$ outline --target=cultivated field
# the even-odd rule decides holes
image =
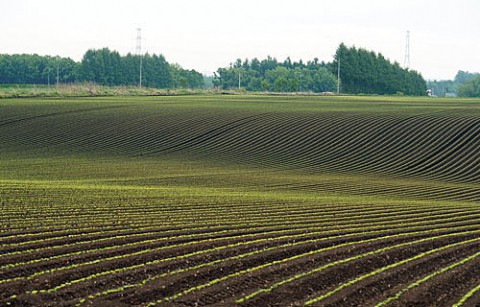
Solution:
[[[294,305],[337,306],[476,306],[480,305],[480,100],[367,97],[198,96],[172,97],[126,97],[0,100],[0,306],[207,306],[285,306]]]

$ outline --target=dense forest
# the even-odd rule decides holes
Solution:
[[[0,54],[0,84],[52,84],[56,82],[57,74],[61,83],[72,83],[80,80],[80,65],[74,61],[68,58],[45,56],[22,54],[6,55],[8,54]]]
[[[240,87],[250,91],[298,92],[321,92],[334,91],[337,86],[337,81],[335,75],[328,71],[326,64],[315,59],[306,63],[306,64],[301,61],[293,63],[289,57],[283,62],[278,62],[276,58],[267,57],[267,59],[259,60],[255,58],[251,60],[247,59],[243,61],[239,59],[228,68],[219,68],[215,74],[214,85],[223,89],[228,89]]]
[[[193,70],[187,70],[175,64],[169,64],[162,55],[146,54],[142,56],[129,54],[122,56],[117,51],[111,51],[107,48],[96,50],[88,50],[79,63],[67,58],[24,54],[8,55],[0,55],[0,84],[53,84],[57,82],[57,77],[60,83],[93,82],[104,85],[139,85],[140,59],[142,62],[142,85],[157,88],[200,88],[204,86],[203,75]]]
[[[340,60],[340,89],[342,93],[357,94],[400,94],[421,96],[426,94],[426,83],[422,76],[415,71],[401,68],[398,63],[392,63],[379,54],[362,49],[358,49],[354,47],[348,48],[342,43],[337,50],[333,63],[320,62],[316,59],[306,62],[292,62],[289,57],[282,63],[271,57],[263,60],[253,59],[243,61],[239,59],[228,68],[221,68],[216,72],[214,84],[224,89],[241,87],[251,91],[299,92],[330,92],[337,91],[338,80],[337,76]]]
[[[426,82],[418,72],[402,68],[397,62],[393,63],[386,59],[382,54],[353,47],[348,47],[342,44],[338,48],[333,63],[329,66],[331,72],[337,71],[340,61],[340,83],[342,92],[354,94],[375,94],[384,95],[403,94],[407,95],[420,96],[426,95],[427,91]]]

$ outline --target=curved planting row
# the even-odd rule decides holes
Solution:
[[[374,258],[388,259],[385,270],[396,268],[406,270],[411,263],[417,263],[422,256],[430,264],[444,256],[450,264],[450,255],[470,257],[470,252],[480,246],[480,227],[475,206],[406,207],[402,206],[309,206],[293,204],[282,206],[267,203],[263,209],[258,203],[255,209],[273,218],[255,221],[252,206],[230,208],[230,217],[225,214],[223,227],[208,229],[207,222],[183,231],[162,229],[155,230],[154,226],[129,232],[125,230],[112,230],[104,233],[92,231],[76,233],[67,236],[63,233],[46,233],[45,237],[23,235],[15,240],[1,245],[0,268],[0,302],[17,304],[80,304],[92,301],[109,300],[129,304],[152,305],[170,303],[190,305],[194,301],[206,305],[225,301],[257,305],[274,303],[280,289],[287,286],[298,287],[298,282],[310,279],[322,270],[322,262],[331,270],[348,264],[356,267],[361,263],[371,263]],[[245,224],[231,222],[241,215],[247,216]],[[316,299],[307,290],[302,298],[306,301]],[[367,271],[368,277],[356,276],[358,282],[374,277]],[[461,263],[473,263],[475,257]],[[432,275],[434,271],[424,270],[426,275]],[[469,291],[454,294],[464,296]]]
[[[0,128],[0,140],[5,145],[1,150],[44,149],[55,152],[85,152],[133,156],[163,156],[167,154],[184,155],[203,159],[214,156],[216,160],[235,161],[257,165],[317,171],[394,174],[400,176],[445,180],[455,182],[478,182],[480,175],[480,117],[475,116],[476,109],[469,111],[434,109],[430,112],[406,112],[402,109],[385,112],[376,111],[362,112],[322,110],[321,105],[299,111],[291,110],[286,111],[271,98],[271,107],[258,110],[253,107],[244,107],[231,110],[227,108],[229,102],[218,101],[220,107],[204,106],[200,103],[170,104],[160,100],[158,104],[118,104],[93,107],[86,105],[74,105],[70,111],[55,112],[49,109],[43,111],[44,115],[7,118]]]
[[[173,306],[254,306],[293,305],[336,306],[340,305],[391,306],[421,305],[474,306],[480,302],[480,215],[478,204],[480,200],[480,113],[474,101],[381,101],[389,98],[250,97],[196,96],[178,97],[80,99],[69,101],[1,101],[0,139],[0,305],[29,306]]]

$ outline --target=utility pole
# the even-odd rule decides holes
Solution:
[[[138,56],[139,54],[139,88],[143,87],[142,86],[142,74],[143,58],[141,48],[141,28],[137,28],[137,39],[136,52]]]
[[[341,83],[340,76],[340,58],[338,55],[338,60],[337,77],[337,95],[340,94],[340,81]]]
[[[239,70],[238,77],[238,88],[240,91],[241,87],[241,73]]]
[[[59,67],[57,62],[56,75],[56,83],[58,89],[59,83]]]

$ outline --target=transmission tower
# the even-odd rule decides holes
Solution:
[[[410,67],[410,31],[407,31],[406,38],[405,52],[404,67],[407,69],[411,68]]]
[[[137,28],[136,50],[136,52],[139,57],[139,86],[141,89],[142,85],[142,67],[143,57],[141,47],[141,28]]]

